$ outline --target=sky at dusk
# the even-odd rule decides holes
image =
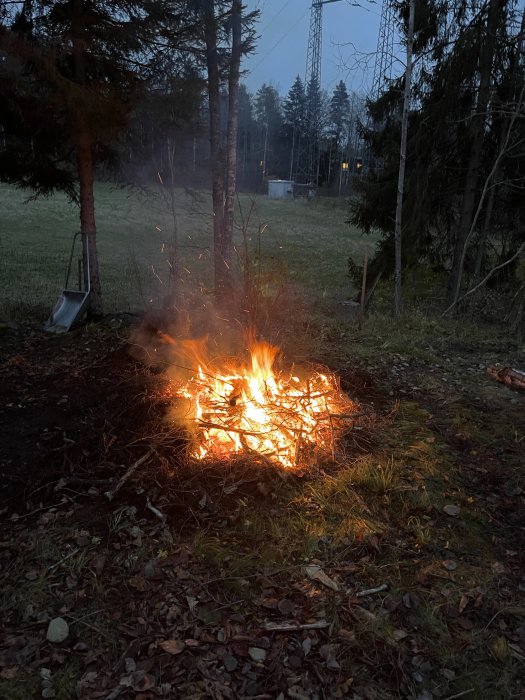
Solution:
[[[256,91],[263,83],[272,84],[283,96],[287,93],[297,74],[304,80],[309,29],[311,0],[244,0],[248,10],[259,9],[261,14],[257,29],[260,36],[255,54],[244,59],[242,67],[250,72],[242,79],[250,91]],[[331,92],[339,80],[343,80],[348,88],[366,94],[371,85],[380,20],[381,0],[340,0],[323,6],[323,39],[321,77],[322,87]]]

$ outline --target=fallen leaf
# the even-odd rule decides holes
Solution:
[[[464,593],[461,597],[458,609],[460,613],[463,613],[468,603],[469,599]]]
[[[288,658],[288,666],[292,669],[296,671],[301,668],[302,664],[301,658],[295,655],[290,655]]]
[[[236,670],[238,666],[238,662],[236,658],[230,654],[225,654],[223,658],[223,663],[227,672],[232,672]]]
[[[450,681],[454,680],[456,676],[455,672],[451,669],[446,668],[442,668],[440,671],[441,675],[445,677],[448,681]]]
[[[442,566],[449,571],[453,571],[457,569],[458,563],[457,565],[457,561],[450,559],[442,561]]]
[[[140,576],[136,576],[131,578],[130,578],[128,582],[130,586],[136,590],[140,591],[144,591],[146,586],[146,582],[144,578]]]
[[[98,675],[95,671],[88,671],[81,677],[76,686],[76,690],[77,698],[88,698],[91,693],[92,687],[95,683],[97,679]]]
[[[186,596],[186,600],[189,608],[191,612],[195,611],[198,602],[197,598],[190,596]]]
[[[18,666],[12,666],[14,667],[9,667],[5,668],[0,671],[0,678],[6,680],[10,680],[16,677],[18,670]]]
[[[339,588],[336,582],[326,575],[319,565],[313,564],[305,567],[306,575],[312,580],[318,581],[328,588],[334,591],[339,591]]]
[[[283,616],[288,617],[293,614],[297,606],[290,600],[285,598],[279,602],[277,607],[279,611]]]
[[[469,618],[465,617],[460,617],[457,622],[463,629],[468,631],[469,630],[473,629],[474,625],[474,623]]]
[[[455,517],[459,515],[460,511],[460,510],[459,506],[451,504],[448,504],[443,507],[443,512],[448,515],[452,517]]]
[[[159,646],[167,653],[172,655],[176,655],[180,654],[184,650],[186,646],[184,641],[176,639],[168,639],[160,642]]]
[[[396,641],[399,641],[407,637],[408,633],[404,630],[400,629],[395,629],[393,632],[393,636]]]
[[[137,671],[132,674],[133,684],[133,691],[145,691],[150,689],[154,687],[156,683],[155,678],[153,675],[145,673],[142,671]]]
[[[106,556],[102,554],[98,555],[94,558],[92,563],[95,569],[97,576],[101,575],[105,565],[106,560]]]

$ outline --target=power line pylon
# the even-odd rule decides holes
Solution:
[[[307,99],[306,104],[306,128],[300,143],[296,181],[301,181],[307,184],[318,185],[321,98],[321,66],[323,5],[339,1],[341,0],[312,0],[306,64],[305,87]]]
[[[395,30],[395,14],[392,0],[383,0],[382,5],[379,31],[372,83],[372,88],[369,94],[369,99],[373,103],[380,97],[389,85],[392,78],[394,40]],[[376,169],[381,168],[381,159],[373,159],[370,143],[364,149],[364,157],[367,169],[372,168]],[[377,132],[381,128],[381,124],[371,118],[370,112],[367,119],[367,128]]]
[[[382,5],[380,24],[374,69],[372,88],[370,97],[373,102],[380,96],[391,80],[394,55],[394,50],[395,18],[392,0],[383,0]]]

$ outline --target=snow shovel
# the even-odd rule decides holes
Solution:
[[[84,277],[82,285],[80,269],[81,262],[79,259],[79,275],[78,290],[70,289],[69,284],[72,263],[76,242],[80,232],[74,234],[64,287],[64,289],[44,327],[46,331],[57,333],[64,333],[70,330],[81,318],[87,309],[89,301],[90,287],[89,254],[87,237],[86,242],[87,271],[86,269],[87,279]]]

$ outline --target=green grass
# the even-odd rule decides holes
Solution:
[[[345,298],[350,291],[346,272],[348,255],[353,255],[359,263],[365,246],[371,243],[345,223],[348,212],[345,199],[320,199],[310,202],[269,200],[262,196],[240,195],[240,207],[246,219],[254,200],[248,227],[248,243],[251,262],[265,271],[270,285],[277,274],[322,298]],[[164,192],[159,188],[147,191],[117,188],[99,182],[94,190],[98,232],[98,245],[105,310],[111,312],[138,310],[156,305],[163,296],[169,269],[165,250],[171,237],[172,219]],[[0,308],[0,317],[15,318],[28,312],[37,315],[46,313],[54,303],[63,286],[72,235],[79,229],[78,208],[61,195],[27,202],[27,194],[10,186],[0,184],[0,282],[3,292]],[[209,192],[198,193],[196,198],[190,197],[177,190],[178,225],[183,266],[182,283],[187,288],[209,290],[212,284],[211,267],[212,225],[211,200]],[[240,212],[237,208],[235,242],[240,251],[242,239]]]

